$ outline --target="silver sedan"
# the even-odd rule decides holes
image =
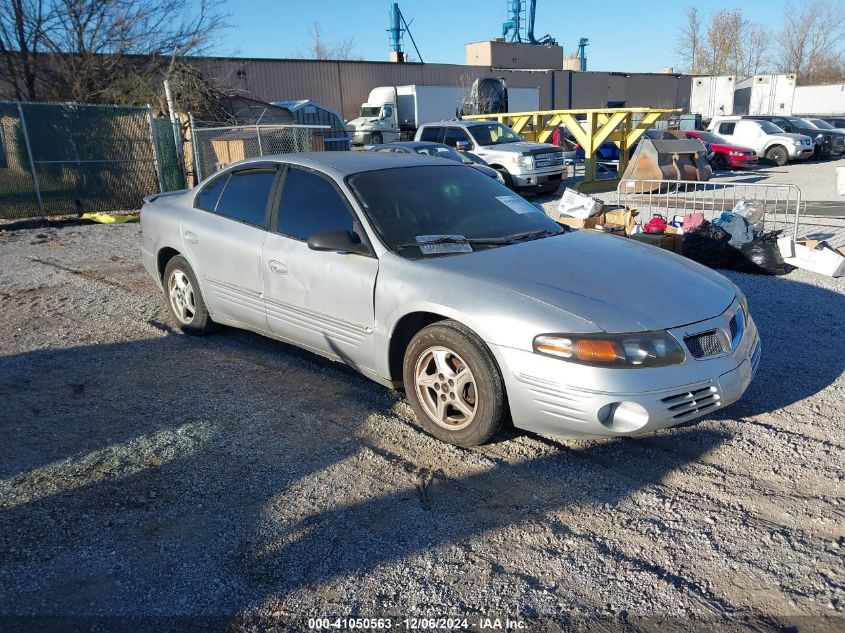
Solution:
[[[382,385],[404,389],[420,423],[437,438],[462,446],[478,445],[493,437],[509,417],[518,429],[580,438],[637,434],[693,420],[735,402],[747,388],[760,361],[760,339],[742,292],[723,276],[672,253],[628,239],[586,231],[567,232],[531,204],[493,180],[453,162],[429,157],[362,152],[277,155],[232,165],[191,190],[150,196],[141,213],[143,264],[163,291],[174,319],[186,334],[208,334],[220,324],[251,330],[345,363]]]

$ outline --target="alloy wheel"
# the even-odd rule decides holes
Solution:
[[[182,324],[187,325],[191,324],[194,319],[196,312],[195,297],[193,288],[190,279],[182,270],[177,269],[172,271],[168,281],[168,293],[170,302],[173,312],[176,317]]]
[[[475,378],[465,361],[453,351],[443,346],[435,346],[425,350],[418,358],[415,367],[414,377],[417,396],[427,415],[438,425],[451,431],[463,429],[472,423],[478,409],[478,405]]]

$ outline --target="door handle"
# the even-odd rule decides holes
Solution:
[[[268,267],[270,271],[276,274],[283,275],[287,274],[288,270],[287,266],[283,263],[276,260],[268,260]]]
[[[194,233],[190,231],[186,231],[184,234],[184,237],[186,241],[193,244],[198,244],[199,240],[198,236]]]

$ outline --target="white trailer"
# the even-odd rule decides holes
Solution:
[[[704,121],[709,121],[715,116],[732,115],[734,111],[734,93],[736,85],[736,78],[732,75],[727,76],[696,76],[692,78],[689,113],[694,114],[699,114]]]
[[[360,117],[347,122],[355,144],[391,142],[412,137],[421,123],[457,118],[465,92],[457,86],[439,86],[407,85],[378,87],[371,90],[367,102],[362,104]]]
[[[737,82],[734,97],[734,110],[736,114],[761,115],[791,115],[793,111],[793,103],[796,86],[796,74],[781,74],[779,75],[756,75]]]
[[[845,84],[833,84],[829,85],[807,86],[796,87],[793,105],[793,113],[800,115],[845,115]]]
[[[540,110],[539,95],[539,88],[527,88],[507,87],[508,101],[508,110],[513,113],[522,112],[534,112]]]

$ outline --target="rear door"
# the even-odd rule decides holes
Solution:
[[[187,215],[181,226],[183,240],[188,257],[197,276],[212,317],[263,330],[267,329],[263,300],[264,283],[261,265],[262,252],[270,208],[269,202],[276,182],[278,167],[272,164],[261,164],[224,173],[208,183],[195,197],[195,212]]]
[[[271,217],[271,229],[264,244],[262,269],[264,278],[266,312],[269,326],[274,334],[303,346],[335,357],[356,368],[373,368],[374,293],[379,261],[373,256],[311,250],[306,241],[316,233],[332,230],[344,230],[366,239],[346,196],[332,179],[316,171],[296,166],[288,166],[283,177],[279,201]]]

